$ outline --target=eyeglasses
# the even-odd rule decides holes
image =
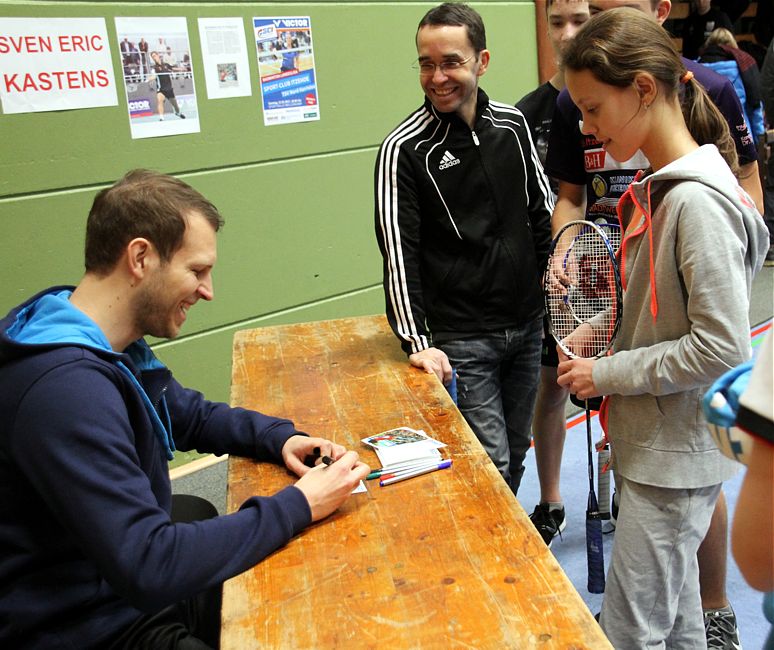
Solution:
[[[414,63],[412,67],[419,72],[420,76],[427,77],[434,76],[436,68],[440,69],[442,74],[446,75],[451,72],[458,70],[462,67],[469,61],[477,55],[473,54],[463,60],[448,60],[438,64],[427,61],[418,61]]]

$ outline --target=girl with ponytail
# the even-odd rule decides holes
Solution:
[[[652,167],[639,173],[617,206],[623,235],[618,257],[624,288],[622,323],[612,354],[597,360],[560,358],[558,382],[583,399],[605,394],[608,431],[621,502],[600,623],[615,648],[668,647],[706,647],[696,552],[705,535],[723,481],[735,475],[738,467],[719,452],[701,415],[701,398],[715,378],[749,358],[749,297],[752,278],[762,265],[768,246],[768,232],[750,197],[739,186],[733,173],[738,163],[727,123],[699,84],[685,68],[666,31],[643,12],[622,8],[599,13],[585,24],[563,55],[567,88],[582,117],[581,131],[602,142],[602,154],[628,161],[640,149]]]

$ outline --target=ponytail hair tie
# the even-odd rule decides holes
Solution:
[[[680,83],[683,84],[687,84],[690,80],[694,78],[694,75],[692,71],[689,70],[685,72],[685,73],[680,79]]]

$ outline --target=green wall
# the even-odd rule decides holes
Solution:
[[[215,302],[197,304],[178,340],[154,344],[157,353],[183,383],[203,391],[209,398],[228,401],[232,333],[243,328],[381,312],[381,261],[373,233],[373,165],[379,143],[394,126],[423,100],[412,62],[416,55],[412,39],[419,19],[435,3],[415,2],[216,2],[0,2],[0,15],[12,17],[105,17],[118,89],[119,106],[58,112],[0,115],[0,220],[2,224],[0,302],[2,313],[43,287],[77,282],[81,276],[84,221],[95,192],[133,167],[147,167],[180,176],[207,196],[224,215],[227,224],[219,235],[219,260],[215,272]],[[201,130],[198,134],[131,140],[114,16],[187,16]],[[321,121],[264,127],[251,26],[252,16],[311,16]],[[538,84],[533,1],[473,2],[485,20],[492,61],[481,85],[494,99],[512,103]],[[243,16],[254,91],[252,97],[208,100],[201,70],[198,17]]]

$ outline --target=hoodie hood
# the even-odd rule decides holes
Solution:
[[[69,301],[75,287],[63,286],[49,289],[38,294],[9,313],[0,323],[0,365],[10,360],[47,349],[68,346],[88,349],[101,358],[116,365],[126,376],[140,395],[168,459],[172,460],[175,447],[171,431],[171,423],[164,395],[160,399],[157,411],[136,375],[125,363],[129,360],[140,372],[154,370],[166,370],[165,366],[155,357],[146,342],[141,339],[133,343],[122,353],[115,352],[98,324]]]
[[[747,263],[753,274],[761,269],[768,246],[768,235],[762,218],[750,196],[740,187],[736,178],[714,145],[704,145],[654,172],[647,173],[639,172],[630,186],[621,198],[618,205],[618,215],[623,235],[619,251],[622,283],[625,290],[628,281],[625,274],[627,242],[633,237],[647,233],[650,259],[651,291],[650,311],[655,322],[658,311],[653,253],[652,220],[659,199],[672,182],[683,181],[693,181],[705,185],[713,191],[721,194],[740,214],[747,237]],[[625,229],[623,218],[629,204],[633,204],[634,215]]]

